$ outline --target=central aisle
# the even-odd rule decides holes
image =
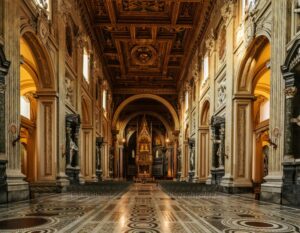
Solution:
[[[154,184],[132,184],[127,192],[121,188],[122,194],[118,194],[107,191],[103,193],[98,192],[104,184],[98,183],[88,192],[86,186],[82,186],[85,190],[81,192],[72,192],[47,196],[34,199],[29,202],[16,203],[5,205],[0,205],[0,232],[38,233],[54,233],[58,232],[67,233],[167,233],[223,233],[253,232],[257,233],[268,232],[277,233],[300,232],[299,226],[300,210],[283,206],[251,200],[243,197],[211,193],[203,193],[197,196],[176,196],[172,197],[162,191]],[[98,190],[97,193],[91,190]]]

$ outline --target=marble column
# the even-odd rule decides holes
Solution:
[[[65,101],[66,95],[64,85],[65,87],[65,52],[66,48],[65,41],[65,23],[57,23],[59,33],[58,34],[58,67],[57,73],[58,71],[57,85],[58,89],[57,108],[58,113],[57,118],[57,156],[56,163],[57,169],[56,181],[57,185],[60,190],[64,191],[69,184],[69,180],[65,172],[66,166],[66,157],[65,159],[66,151],[66,135],[65,128],[66,130],[65,121],[66,110],[65,107]],[[66,13],[63,8],[61,3],[58,7],[59,16],[64,19]]]
[[[235,75],[234,68],[235,61],[234,60],[234,43],[236,36],[234,28],[235,28],[235,16],[234,11],[237,6],[234,2],[236,1],[228,1],[223,7],[221,11],[223,19],[225,23],[226,29],[226,53],[225,57],[226,61],[226,77],[226,105],[225,122],[226,126],[225,133],[225,153],[229,156],[224,160],[226,160],[225,165],[225,174],[222,179],[221,184],[223,186],[233,186],[234,160],[233,152],[234,150],[234,143],[232,135],[234,126],[233,124],[234,120],[233,105],[233,101],[234,79]]]
[[[96,175],[98,179],[99,182],[100,180],[101,182],[103,173],[102,164],[102,149],[103,141],[103,137],[97,137],[96,140]]]
[[[20,40],[20,0],[11,0],[9,1],[4,1],[3,8],[4,16],[3,25],[4,49],[7,60],[11,61],[10,69],[6,77],[5,108],[5,117],[6,121],[4,131],[7,132],[5,144],[5,154],[8,162],[6,171],[7,175],[7,193],[8,201],[15,201],[27,199],[29,198],[29,192],[28,183],[24,181],[25,176],[21,172],[21,165],[20,146],[19,142],[13,144],[12,142],[18,138],[20,127]]]

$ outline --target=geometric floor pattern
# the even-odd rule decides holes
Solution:
[[[4,205],[0,205],[0,232],[52,233],[56,232],[71,233],[86,233],[90,232],[105,233],[123,232],[128,233],[211,233],[219,232],[230,233],[253,233],[300,232],[300,210],[283,206],[251,200],[244,197],[221,194],[210,196],[203,195],[195,197],[175,197],[167,195],[154,184],[133,184],[127,193],[114,196],[101,196],[83,193],[74,194],[70,193],[52,195],[34,199],[29,202],[23,202]]]

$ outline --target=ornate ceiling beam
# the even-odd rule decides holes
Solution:
[[[148,27],[152,27],[156,26],[159,27],[163,27],[170,28],[170,29],[174,27],[190,29],[193,28],[193,24],[191,23],[176,23],[176,25],[172,26],[170,25],[170,21],[166,20],[164,21],[158,20],[158,21],[154,23],[154,20],[148,19],[150,20],[144,19],[138,19],[133,20],[118,20],[117,23],[118,25],[123,26],[129,26],[132,24],[138,25],[140,27],[146,26]],[[94,27],[97,27],[111,26],[113,25],[109,22],[102,22],[104,21],[100,19],[96,19],[94,22]]]
[[[159,95],[177,95],[177,91],[173,88],[142,88],[144,89],[138,88],[114,88],[113,90],[113,94],[120,94],[124,95],[141,94],[147,93]]]
[[[114,8],[112,0],[108,0],[104,1],[106,3],[106,7],[107,7],[110,20],[111,24],[114,25],[115,25],[117,20],[116,21],[116,17]]]

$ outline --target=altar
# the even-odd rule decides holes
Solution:
[[[148,125],[145,115],[142,120],[141,126],[138,130],[137,145],[136,166],[137,164],[137,177],[140,178],[151,178],[152,176],[152,165],[153,161],[152,154],[152,134],[151,129],[150,131]]]

